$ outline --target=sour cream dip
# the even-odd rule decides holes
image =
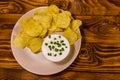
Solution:
[[[50,34],[52,35],[48,35],[44,40],[42,46],[42,52],[45,57],[46,58],[51,61],[56,62],[62,61],[65,57],[66,58],[70,51],[70,46],[69,42],[63,35],[57,34]]]

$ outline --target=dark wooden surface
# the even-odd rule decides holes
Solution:
[[[51,80],[120,80],[120,0],[0,0],[0,80]],[[67,69],[57,74],[49,76],[42,76],[33,74],[23,69],[17,62],[13,56],[10,45],[10,39],[12,30],[16,22],[23,14],[32,9],[37,7],[50,5],[51,4],[55,4],[61,8],[65,10],[69,10],[72,13],[73,17],[79,19],[83,21],[83,24],[80,29],[81,29],[82,39],[82,44],[81,49],[77,58]]]

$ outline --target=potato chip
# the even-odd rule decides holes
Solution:
[[[77,35],[72,29],[68,28],[64,31],[64,36],[67,38],[71,46],[72,45],[77,41]]]
[[[31,38],[31,37],[26,34],[22,31],[20,31],[16,36],[13,42],[14,45],[19,48],[25,48],[26,47],[28,42]]]
[[[50,28],[52,19],[52,16],[46,15],[36,15],[34,16],[33,17],[33,18],[36,22],[40,23],[42,27],[47,28],[47,29]]]
[[[43,40],[40,38],[33,38],[29,41],[28,46],[33,53],[37,53],[37,52],[41,51],[41,48]]]
[[[72,31],[73,29],[74,31],[78,29],[82,24],[82,21],[80,20],[73,20],[71,24]]]
[[[45,37],[47,33],[47,29],[45,28],[43,28],[42,33],[40,35],[41,38],[44,38]]]
[[[55,23],[57,27],[65,29],[68,28],[69,25],[71,20],[71,19],[69,15],[68,16],[66,12],[61,12],[63,13],[60,13],[57,15],[57,19]]]
[[[20,22],[20,25],[23,30],[26,26],[27,22],[28,22],[33,18],[31,17],[25,17],[27,18],[23,18]]]
[[[41,8],[37,10],[34,12],[34,15],[44,15],[48,13],[46,9],[45,8]]]
[[[65,14],[71,17],[71,13],[68,11],[62,11],[62,13],[66,13]]]
[[[50,34],[54,33],[57,27],[53,24],[51,28],[48,30],[48,34]]]
[[[34,37],[39,36],[42,31],[42,26],[36,21],[31,18],[27,20],[24,20],[24,18],[22,23],[21,21],[21,26],[23,26],[22,29],[30,36]]]
[[[52,16],[52,26],[53,24],[54,26],[57,19],[57,15],[59,14],[54,14],[50,15]]]
[[[49,14],[47,15],[54,14],[58,14],[59,13],[59,9],[56,5],[52,5],[47,8],[43,8],[45,9],[41,8],[39,9],[34,12],[34,15],[40,15]]]
[[[81,33],[77,30],[75,31],[74,31],[77,35],[77,39],[81,39],[82,38]]]
[[[64,30],[60,28],[56,28],[55,32],[62,32]]]
[[[47,8],[47,12],[50,14],[58,14],[59,13],[59,9],[56,5],[52,5]]]

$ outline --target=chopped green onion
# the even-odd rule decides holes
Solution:
[[[56,44],[56,42],[53,43]]]
[[[59,55],[62,55],[62,53],[59,53]]]
[[[50,56],[50,53],[48,53],[48,56]]]
[[[57,45],[60,45],[58,42]]]
[[[60,52],[63,50],[59,49]]]
[[[47,36],[50,38],[51,38],[51,35]]]
[[[55,48],[55,52],[58,52],[58,50],[59,49]]]
[[[66,45],[64,43],[61,45]]]
[[[61,36],[58,37],[61,38]]]
[[[58,47],[61,47],[61,44],[59,44]]]
[[[52,49],[56,48],[54,47],[56,46],[52,46]]]
[[[48,53],[48,56],[52,56],[52,53]]]
[[[52,50],[51,46],[50,45],[48,46],[50,50]]]
[[[54,54],[55,58],[57,55],[58,54]]]
[[[63,51],[64,51],[64,48],[60,49]]]
[[[53,44],[52,40],[50,43]]]
[[[48,44],[49,43],[45,43],[46,47]]]
[[[63,40],[60,41],[61,43],[65,41]]]
[[[52,56],[52,53],[49,53],[50,56]]]
[[[50,44],[48,47],[51,48]]]

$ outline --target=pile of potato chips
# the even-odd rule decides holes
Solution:
[[[41,48],[43,40],[45,37],[55,32],[63,32],[65,37],[66,37],[71,45],[73,45],[80,37],[81,39],[81,35],[78,31],[78,29],[82,24],[83,23],[79,20],[74,20],[72,17],[70,12],[69,11],[65,11],[61,10],[56,6],[54,5],[52,5],[46,8],[41,8],[37,10],[34,12],[34,16],[28,17],[23,18],[20,22],[21,29],[20,31],[15,38],[13,42],[13,43],[16,47],[23,48],[27,47],[30,48],[33,53],[36,53],[41,51]]]

